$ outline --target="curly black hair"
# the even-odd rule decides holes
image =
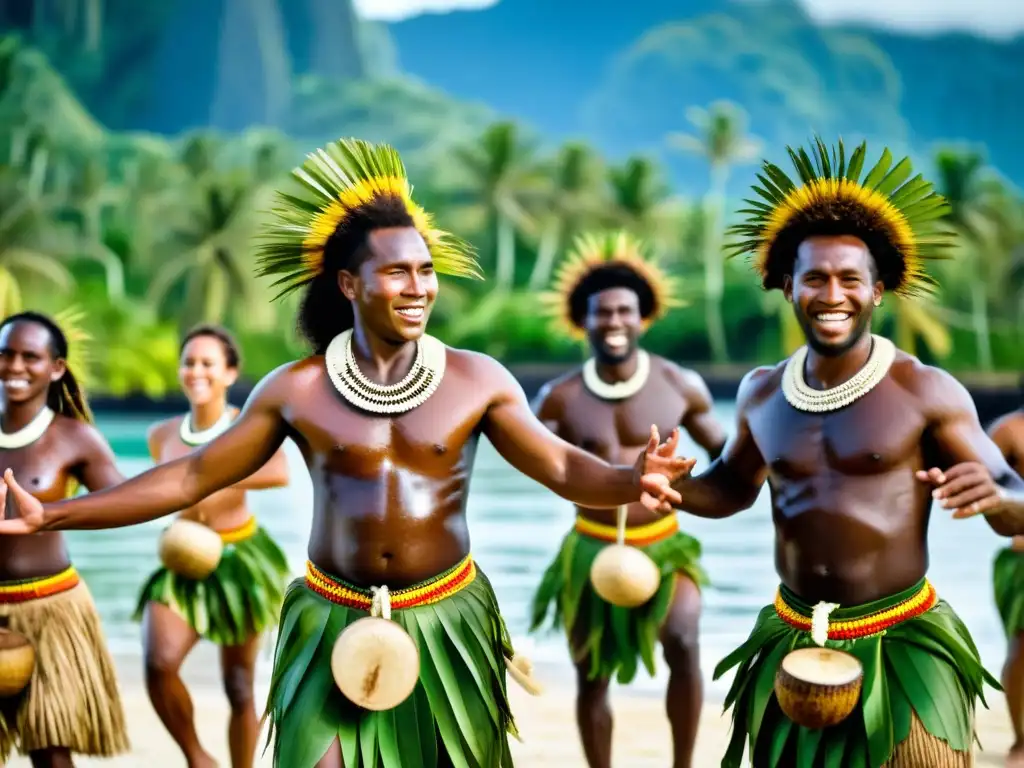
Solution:
[[[594,269],[581,279],[568,298],[571,316],[574,323],[580,327],[584,325],[588,309],[589,298],[599,292],[613,288],[627,288],[632,290],[638,295],[641,317],[647,318],[657,310],[655,294],[647,280],[626,264],[609,262]]]

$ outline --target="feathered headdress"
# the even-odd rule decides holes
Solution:
[[[949,205],[920,174],[913,177],[909,157],[893,165],[893,155],[885,148],[878,162],[861,178],[866,156],[866,143],[861,143],[847,159],[842,139],[831,150],[818,138],[809,155],[804,149],[786,148],[799,177],[797,184],[777,166],[765,160],[754,189],[760,200],[744,200],[750,207],[739,212],[748,215],[747,221],[730,227],[727,233],[743,239],[731,245],[729,256],[751,253],[765,289],[782,288],[784,275],[790,274],[799,243],[812,235],[854,235],[863,239],[870,249],[886,289],[905,296],[929,291],[935,282],[924,269],[925,261],[946,256],[942,251],[951,244],[952,236],[940,220],[950,211]]]
[[[63,333],[68,345],[68,353],[65,363],[73,372],[77,380],[84,390],[91,382],[91,354],[90,343],[93,337],[83,328],[83,321],[87,312],[76,306],[71,306],[54,315],[53,320]]]
[[[315,278],[323,267],[325,246],[338,227],[362,207],[383,199],[397,200],[404,207],[429,248],[436,272],[466,277],[482,278],[472,247],[462,240],[433,226],[432,217],[413,201],[405,167],[397,151],[389,145],[373,144],[357,139],[341,139],[311,153],[303,164],[292,172],[292,188],[278,192],[269,223],[257,244],[259,276],[278,276],[273,285],[283,286],[277,298],[303,286]]]
[[[632,278],[616,284],[639,288],[640,306],[645,328],[661,317],[671,308],[684,305],[677,297],[677,281],[668,275],[646,254],[643,243],[625,231],[616,232],[584,233],[577,238],[571,251],[556,273],[552,289],[540,295],[539,300],[559,331],[577,339],[585,338],[584,321],[588,297],[595,292],[616,285],[613,276],[616,272],[628,275]]]

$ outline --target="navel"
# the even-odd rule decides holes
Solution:
[[[881,455],[877,453],[872,453],[870,458],[874,461],[880,461],[881,459]]]
[[[434,451],[437,455],[442,455],[446,453],[448,449],[446,446],[439,444],[435,443],[433,447]]]

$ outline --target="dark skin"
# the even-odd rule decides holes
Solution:
[[[559,437],[609,461],[633,461],[644,449],[652,422],[668,435],[681,425],[714,460],[725,445],[725,434],[712,413],[712,399],[701,377],[662,358],[651,356],[651,371],[642,390],[628,398],[614,401],[601,399],[587,390],[579,369],[542,387],[533,407],[539,418]],[[666,704],[673,735],[675,768],[690,768],[702,703],[702,680],[699,662],[698,635],[701,602],[699,590],[690,578],[679,573],[672,607],[661,633],[664,656],[670,670]],[[638,346],[644,327],[638,295],[631,288],[615,287],[592,294],[584,322],[599,377],[609,383],[628,380],[636,371]],[[588,680],[590,658],[575,659],[577,675],[577,719],[586,759],[591,768],[611,768],[612,717],[608,699],[608,679]],[[645,525],[660,517],[637,501],[627,506],[627,526]],[[605,508],[597,509],[577,505],[577,513],[597,523],[617,525],[617,511]]]
[[[1024,633],[1019,633],[1011,641],[1001,680],[1006,696],[1015,739],[1005,762],[1007,768],[1024,768]],[[1000,418],[989,428],[989,434],[1007,461],[1018,474],[1024,472],[1024,411],[1018,410]],[[1012,546],[1016,551],[1024,551],[1024,537],[1018,536],[1013,539]]]
[[[345,404],[332,385],[320,355],[279,367],[259,384],[231,429],[199,450],[146,472],[109,491],[72,501],[43,505],[25,493],[9,471],[4,478],[16,497],[21,518],[0,522],[0,533],[24,533],[41,529],[106,528],[136,524],[191,507],[213,493],[243,480],[265,464],[288,436],[294,439],[305,459],[314,489],[313,520],[307,555],[318,568],[354,583],[399,589],[435,576],[463,559],[471,550],[465,514],[469,480],[479,437],[485,434],[502,456],[517,469],[570,501],[595,506],[616,506],[634,501],[643,489],[660,492],[655,473],[677,479],[691,464],[675,457],[673,440],[659,445],[656,433],[634,466],[613,466],[554,437],[534,416],[520,386],[507,370],[487,356],[448,348],[446,371],[439,387],[427,402],[412,411],[389,417],[366,415]],[[356,355],[362,371],[376,383],[392,384],[407,374],[438,288],[430,253],[413,228],[377,229],[367,237],[367,258],[355,272],[338,272],[339,289],[354,306]],[[335,741],[318,766],[336,768],[342,761]]]
[[[53,502],[65,498],[71,481],[76,481],[93,492],[114,486],[125,480],[117,469],[111,448],[91,425],[57,414],[45,433],[36,441],[22,448],[0,451],[0,460],[26,480],[30,496],[40,502]],[[15,432],[29,424],[45,405],[50,384],[60,380],[66,369],[65,361],[51,355],[51,339],[48,329],[34,322],[16,321],[0,328],[0,381],[3,385],[2,429],[6,433]],[[71,565],[63,535],[58,532],[46,531],[29,536],[0,538],[0,581],[12,581],[53,576]],[[29,756],[34,768],[67,768],[74,765],[70,750],[60,747],[32,752]]]
[[[168,607],[151,601],[146,608],[143,622],[145,675],[149,697],[159,717],[182,751],[190,768],[216,766],[214,759],[200,745],[195,728],[192,700],[180,676],[181,666],[200,638],[190,625]],[[238,369],[229,365],[223,343],[217,337],[201,335],[193,338],[185,345],[180,356],[179,377],[182,388],[190,402],[190,423],[195,432],[209,429],[229,408],[227,398],[228,389],[237,379]],[[232,768],[252,768],[260,728],[255,709],[253,685],[255,666],[259,648],[259,635],[254,635],[241,645],[221,647],[220,654],[223,685],[230,707],[228,734]],[[229,530],[243,525],[251,516],[244,491],[286,486],[288,482],[287,461],[283,450],[278,450],[271,460],[251,476],[239,483],[215,493],[181,513],[181,517],[202,522],[215,530]],[[191,453],[195,448],[183,442],[179,434],[183,415],[153,424],[147,435],[150,453],[155,463],[170,461]]]
[[[824,601],[853,606],[906,590],[924,576],[928,567],[927,528],[933,499],[959,520],[982,514],[995,532],[1006,536],[1024,533],[1024,483],[981,427],[971,396],[952,376],[899,352],[886,378],[867,395],[840,411],[821,414],[801,413],[787,404],[781,391],[782,366],[757,369],[746,376],[739,389],[737,425],[722,454],[704,473],[672,484],[684,497],[680,509],[707,518],[725,518],[752,506],[765,480],[769,482],[776,534],[776,567],[782,582],[808,603]],[[851,377],[866,361],[872,340],[865,333],[851,339],[883,294],[871,257],[863,243],[851,237],[819,237],[803,242],[784,292],[810,336],[805,376],[813,388],[834,387]],[[667,511],[672,505],[654,495],[643,496],[647,506]],[[844,315],[843,321],[827,323],[817,316]]]

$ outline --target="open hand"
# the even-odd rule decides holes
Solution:
[[[697,460],[676,457],[675,452],[678,446],[679,434],[678,428],[674,429],[666,441],[661,443],[657,427],[652,425],[649,440],[644,452],[638,458],[635,470],[637,482],[641,489],[641,502],[649,509],[665,514],[673,510],[673,505],[682,501],[680,493],[671,487],[673,483],[689,475]]]
[[[1002,489],[996,484],[989,471],[981,464],[974,462],[963,462],[952,467],[944,472],[936,468],[916,472],[917,479],[937,486],[932,495],[944,508],[953,510],[953,519],[964,519],[980,514],[987,514],[1001,511],[1001,507],[1004,497]]]
[[[18,484],[11,469],[7,469],[0,484],[0,535],[9,535],[28,534],[36,532],[42,528],[44,521],[44,511],[42,503]],[[15,501],[20,516],[12,519],[5,519],[7,504],[12,495]]]

